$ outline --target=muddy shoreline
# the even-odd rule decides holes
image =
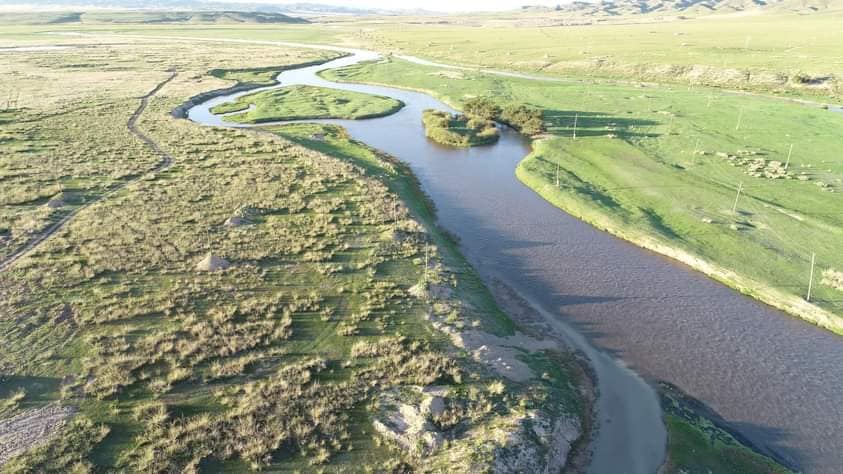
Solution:
[[[573,445],[563,472],[568,473],[579,473],[587,471],[593,455],[591,446],[598,421],[596,400],[598,396],[597,389],[598,382],[597,375],[584,352],[573,347],[562,336],[555,331],[540,312],[512,288],[496,278],[491,284],[487,284],[495,300],[502,310],[513,319],[526,334],[538,338],[549,338],[558,344],[559,349],[572,355],[570,368],[575,372],[581,398],[584,405],[584,415],[582,419],[582,437]]]

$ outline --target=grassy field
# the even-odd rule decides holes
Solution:
[[[404,107],[401,102],[393,99],[365,94],[311,86],[295,85],[246,95],[233,102],[218,105],[211,110],[215,114],[230,114],[224,120],[239,123],[258,123],[326,118],[353,119],[373,118],[392,114]]]
[[[441,69],[394,60],[388,63],[363,65],[325,75],[338,80],[383,83],[428,90],[458,108],[467,99],[483,94],[503,105],[518,101],[543,109],[547,130],[546,138],[535,143],[535,151],[517,168],[518,177],[554,204],[583,219],[644,246],[672,256],[765,301],[835,331],[843,332],[840,286],[833,277],[843,266],[838,249],[843,238],[840,208],[843,189],[843,162],[836,153],[836,132],[843,123],[843,114],[781,101],[699,88],[613,85],[587,82],[542,82],[465,72],[458,76],[438,74]],[[808,290],[811,255],[816,254],[817,268],[810,304],[804,300]],[[738,187],[742,192],[735,207]]]
[[[71,181],[97,183],[83,198],[94,200],[129,171],[142,179],[79,212],[73,220],[0,277],[0,421],[23,415],[35,417],[27,432],[53,435],[1,467],[4,472],[118,470],[153,472],[200,471],[408,469],[420,465],[469,470],[504,462],[524,471],[539,467],[547,455],[543,443],[558,441],[520,433],[539,422],[551,433],[557,423],[586,425],[591,410],[578,389],[587,380],[578,362],[552,348],[518,351],[530,361],[516,377],[493,370],[473,357],[477,346],[457,345],[464,330],[504,342],[517,326],[500,308],[446,235],[434,226],[434,214],[407,168],[347,139],[340,130],[298,125],[265,132],[205,128],[170,116],[172,109],[197,92],[231,85],[206,73],[211,69],[265,67],[315,60],[309,52],[270,48],[111,40],[86,37],[61,40],[75,45],[69,50],[13,53],[3,84],[14,84],[26,99],[7,110],[4,132],[3,192],[28,199],[3,202],[10,237],[3,249],[19,244],[17,220],[37,207],[30,195],[50,184],[68,195]],[[123,130],[140,97],[175,72],[177,76],[152,97],[137,125],[175,159],[173,166],[156,175],[144,173],[156,158],[140,143],[131,155],[132,136]],[[65,425],[49,425],[43,420],[57,403],[76,412]],[[387,423],[403,416],[421,431],[395,436]],[[568,361],[547,377],[531,368],[546,360]],[[74,91],[54,90],[55,84],[80,84]],[[537,466],[518,464],[527,450]],[[328,139],[309,142],[317,131]]]
[[[353,34],[356,40],[380,50],[413,55],[452,63],[537,73],[553,76],[588,75],[604,77],[770,91],[839,99],[843,90],[839,78],[843,77],[843,33],[838,26],[843,19],[843,11],[813,15],[780,14],[760,15],[719,15],[675,21],[629,21],[625,24],[600,24],[547,27],[518,27],[516,34],[512,25],[485,26],[461,25],[458,19],[442,26],[416,23],[372,25]]]
[[[455,115],[442,111],[428,110],[423,112],[423,120],[426,136],[439,143],[445,145],[460,147],[467,147],[492,144],[496,142],[500,136],[494,122],[477,117],[468,117],[464,115]]]
[[[209,71],[209,74],[220,79],[237,82],[239,84],[255,87],[272,85],[276,83],[275,77],[284,69],[276,66],[267,66],[269,67],[255,68],[231,69],[213,69]]]
[[[68,37],[60,40],[64,49],[26,53],[8,52],[0,53],[9,66],[4,72],[0,95],[0,178],[0,260],[21,246],[34,235],[73,210],[155,167],[160,158],[128,131],[125,124],[137,107],[139,98],[168,76],[172,60],[168,52],[157,50],[143,59],[160,67],[137,70],[135,58],[120,58],[120,53],[139,55],[144,45],[118,45],[107,39],[79,39]],[[183,61],[196,67],[235,66],[234,52],[255,53],[257,47],[220,47],[220,59],[214,62],[189,48],[175,46]],[[321,59],[326,53],[280,51],[276,49],[266,53],[264,59],[280,64]],[[8,44],[25,46],[31,43],[26,35],[6,37]],[[192,82],[199,87],[225,83],[206,77],[195,77]],[[102,84],[109,84],[109,95],[100,91]]]
[[[213,24],[192,26],[141,24],[124,25],[121,31],[153,35],[160,34],[214,38],[298,41],[356,46],[453,63],[527,72],[555,77],[587,76],[614,79],[714,86],[814,98],[820,101],[839,101],[842,92],[840,79],[843,75],[843,34],[838,26],[843,19],[843,10],[838,9],[815,14],[788,13],[715,15],[669,21],[652,18],[616,19],[608,24],[590,24],[562,26],[532,26],[519,20],[503,21],[496,17],[449,17],[445,19],[406,17],[379,19],[336,18],[326,25],[251,25],[247,30],[238,25]],[[108,24],[88,24],[85,28],[111,30]],[[49,30],[72,29],[74,25],[52,24]]]

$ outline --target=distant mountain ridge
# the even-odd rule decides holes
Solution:
[[[607,16],[618,16],[659,13],[666,14],[732,12],[774,10],[801,12],[821,11],[831,9],[837,9],[843,7],[843,0],[602,0],[593,2],[581,1],[575,1],[568,3],[560,3],[557,7],[534,6],[526,5],[520,9],[525,12],[545,12],[576,13],[584,15]]]
[[[374,15],[421,14],[426,13],[421,10],[381,9],[359,8],[324,4],[312,2],[303,2],[284,4],[273,4],[257,2],[249,3],[203,0],[0,0],[0,6],[12,6],[29,7],[33,9],[70,9],[82,11],[91,9],[140,10],[217,11],[231,11],[323,15]]]
[[[251,3],[209,0],[0,0],[0,8],[17,7],[36,10],[53,9],[79,11],[89,11],[93,9],[199,12],[254,12],[283,14],[301,16],[329,16],[334,15],[357,16],[436,16],[441,15],[427,10],[417,9],[402,9],[398,4],[394,9],[372,8],[363,8],[325,4],[316,2],[302,2],[283,4],[262,3],[258,0]],[[786,11],[806,13],[843,9],[843,0],[601,0],[591,1],[575,0],[567,3],[560,2],[557,6],[535,6],[527,4],[516,10],[525,13],[534,13],[588,17],[617,17],[652,14],[672,15],[772,11]]]
[[[84,12],[70,11],[30,13],[24,12],[9,12],[0,14],[0,23],[41,24],[71,24],[75,23],[92,24],[248,24],[300,24],[309,23],[308,20],[279,13],[263,12],[221,11],[182,11],[142,10],[110,10],[102,9]]]

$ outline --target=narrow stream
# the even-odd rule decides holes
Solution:
[[[408,162],[436,206],[440,223],[460,238],[462,251],[487,281],[500,278],[553,320],[571,342],[589,356],[598,378],[599,427],[594,445],[593,473],[654,473],[663,460],[666,437],[655,392],[643,379],[669,381],[712,407],[753,443],[808,472],[837,473],[843,462],[843,340],[745,297],[684,266],[603,233],[552,206],[516,179],[513,169],[530,151],[529,143],[513,131],[504,131],[498,145],[468,149],[443,148],[425,138],[420,115],[426,108],[451,109],[426,94],[385,87],[328,82],[315,73],[378,58],[377,53],[336,48],[354,55],[317,66],[282,72],[279,87],[307,84],[392,97],[403,101],[407,106],[392,116],[363,121],[327,120],[345,127],[352,137]],[[188,110],[188,118],[202,125],[240,127],[208,112],[216,105],[255,91],[214,98]]]

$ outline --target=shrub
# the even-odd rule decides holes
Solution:
[[[524,105],[508,105],[502,109],[499,118],[500,121],[512,127],[525,135],[535,135],[544,132],[543,114],[540,109]]]
[[[468,99],[462,107],[466,114],[478,117],[487,120],[496,120],[502,110],[488,98],[477,97],[479,98]]]

